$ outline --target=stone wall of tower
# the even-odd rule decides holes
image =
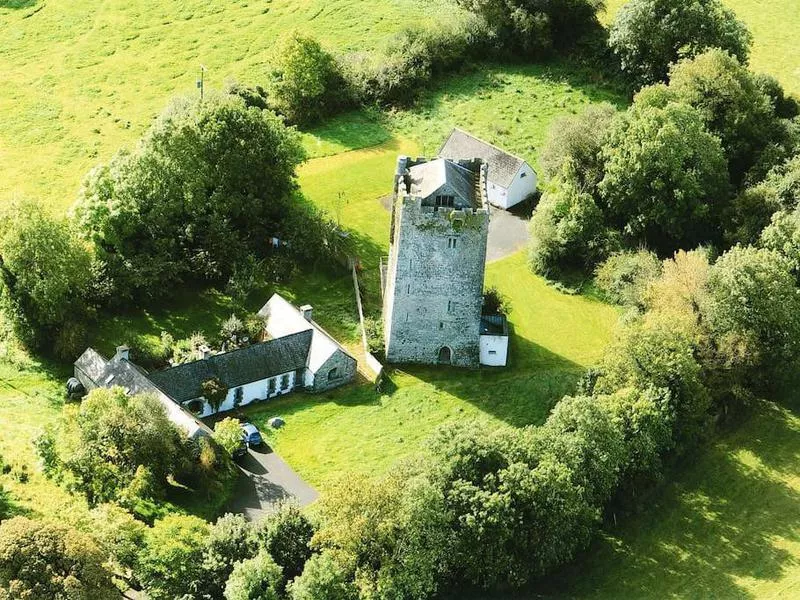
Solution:
[[[485,166],[478,184],[480,207],[476,209],[456,210],[423,206],[420,198],[406,195],[402,186],[397,187],[392,214],[392,235],[384,303],[384,326],[387,361],[399,363],[438,363],[442,347],[450,348],[452,365],[476,368],[479,364],[480,321],[489,217],[488,205],[485,200]]]

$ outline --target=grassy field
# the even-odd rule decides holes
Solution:
[[[789,92],[800,96],[800,48],[796,41],[797,33],[800,29],[800,7],[796,0],[724,0],[726,4],[735,11],[739,19],[743,20],[754,35],[754,42],[751,58],[751,67],[758,72],[770,73],[778,78]],[[626,0],[607,0],[606,22],[610,22],[619,7],[625,4]]]
[[[201,64],[206,66],[206,86],[220,88],[228,77],[255,83],[263,79],[269,50],[280,33],[295,29],[311,33],[336,50],[367,50],[404,25],[435,19],[442,14],[443,0],[384,0],[370,4],[368,11],[360,0],[264,0],[209,3],[201,0],[138,2],[121,0],[91,1],[0,0],[0,70],[3,86],[0,104],[0,200],[13,195],[30,195],[60,210],[72,204],[83,175],[95,164],[108,159],[119,148],[134,143],[172,95],[194,92]]]
[[[549,582],[545,595],[591,599],[610,598],[753,598],[776,599],[800,597],[800,415],[798,409],[765,402],[757,408],[755,416],[681,467],[664,490],[655,496],[645,512],[616,528],[608,526],[606,535],[591,547],[580,561]]]

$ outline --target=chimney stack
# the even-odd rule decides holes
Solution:
[[[310,322],[312,319],[313,307],[307,304],[300,307],[300,310],[303,316],[306,320]]]
[[[117,360],[130,360],[130,348],[126,345],[122,345],[117,347],[114,359]]]
[[[204,360],[210,358],[212,354],[212,351],[210,347],[206,345],[203,345],[198,348],[199,359]]]

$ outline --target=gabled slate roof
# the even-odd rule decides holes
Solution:
[[[459,207],[474,207],[475,193],[475,173],[466,167],[441,158],[412,166],[409,170],[410,187],[409,191],[412,195],[427,199],[434,195],[446,185],[460,198]]]
[[[313,335],[306,365],[312,373],[316,373],[321,366],[336,352],[340,351],[354,359],[340,344],[314,321],[307,320],[297,308],[276,292],[259,311],[258,315],[265,321],[265,328],[269,336],[279,339],[283,336],[305,331]]]
[[[153,394],[164,407],[170,419],[176,424],[184,428],[190,437],[195,437],[199,435],[210,435],[211,431],[200,421],[176,403],[165,393],[150,381],[149,376],[145,371],[126,359],[114,357],[109,361],[90,347],[75,362],[75,367],[83,372],[94,382],[96,387],[110,388],[116,386],[122,387],[130,395],[145,393]]]
[[[151,381],[177,402],[182,403],[200,396],[202,383],[210,379],[217,378],[226,388],[230,389],[260,380],[304,368],[311,345],[312,331],[300,331],[300,332],[217,355],[148,374]]]
[[[454,128],[439,151],[439,157],[456,160],[463,159],[481,158],[487,163],[488,167],[487,177],[489,181],[505,188],[509,187],[516,174],[526,161],[482,140],[462,130]]]
[[[106,371],[108,361],[92,348],[87,348],[81,356],[75,361],[74,365],[81,371],[93,382],[100,387],[100,380]]]

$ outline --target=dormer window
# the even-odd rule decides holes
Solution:
[[[450,195],[437,195],[435,198],[435,205],[437,208],[441,207],[452,208],[454,205],[454,196]]]

